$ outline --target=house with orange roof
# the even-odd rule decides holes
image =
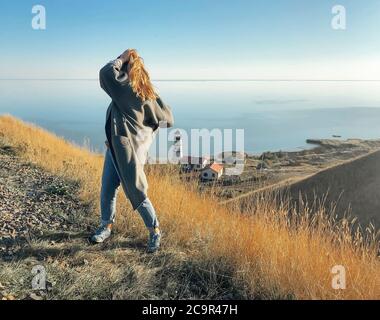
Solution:
[[[201,172],[201,180],[204,181],[209,181],[218,180],[223,174],[224,169],[222,164],[219,164],[214,162],[210,165],[205,167]]]

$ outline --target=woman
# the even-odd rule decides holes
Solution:
[[[99,72],[100,85],[112,100],[107,111],[105,128],[107,139],[106,143],[107,147],[102,177],[101,198],[101,226],[91,238],[93,243],[101,243],[110,237],[115,219],[117,189],[121,185],[134,210],[138,211],[149,231],[148,252],[154,252],[159,248],[161,236],[159,225],[155,210],[147,195],[147,180],[143,170],[149,148],[153,139],[153,134],[160,126],[173,127],[173,118],[170,107],[165,105],[154,90],[148,74],[144,66],[143,61],[135,49],[128,49],[115,60],[105,65]]]

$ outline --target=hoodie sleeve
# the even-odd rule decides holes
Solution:
[[[155,131],[160,127],[164,128],[166,127],[168,128],[174,126],[174,120],[172,112],[170,107],[163,102],[159,96],[155,101],[147,101],[145,108],[145,115],[144,124],[150,126]]]
[[[125,93],[125,85],[126,87],[125,80],[127,79],[127,75],[123,72],[121,70],[123,63],[121,59],[117,59],[108,63],[100,70],[99,75],[100,86],[111,98],[117,102]]]
[[[164,103],[160,97],[158,97],[155,104],[157,117],[159,124],[160,127],[173,127],[174,123],[174,118],[171,109],[168,105]]]

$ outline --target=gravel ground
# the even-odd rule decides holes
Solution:
[[[11,259],[17,249],[17,245],[22,243],[34,236],[42,236],[45,230],[51,230],[72,231],[77,229],[86,208],[79,200],[77,192],[78,187],[75,183],[69,182],[59,177],[49,174],[31,163],[27,163],[16,155],[11,149],[2,147],[0,150],[0,258],[6,260]]]

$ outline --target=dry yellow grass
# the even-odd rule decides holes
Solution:
[[[186,252],[205,262],[205,268],[211,272],[213,263],[216,270],[220,263],[233,270],[233,281],[239,285],[249,298],[338,299],[380,299],[379,283],[380,265],[377,257],[378,243],[376,236],[372,234],[372,239],[366,241],[359,235],[351,238],[348,224],[334,224],[326,219],[322,214],[309,218],[307,209],[294,215],[294,220],[289,218],[286,207],[278,208],[270,198],[260,200],[243,213],[236,209],[220,205],[209,197],[198,194],[195,187],[181,183],[174,175],[168,174],[168,170],[158,166],[149,168],[149,195],[157,209],[162,228],[165,232],[164,247]],[[83,200],[92,204],[95,213],[98,209],[99,194],[103,157],[72,145],[60,138],[38,127],[24,123],[10,116],[0,116],[0,136],[21,151],[25,158],[58,175],[77,180],[81,183],[81,196]],[[119,232],[145,238],[145,232],[139,218],[132,210],[121,191],[119,195],[117,228]],[[331,269],[335,265],[343,265],[346,270],[347,282],[345,290],[334,290],[331,285],[332,277]]]

